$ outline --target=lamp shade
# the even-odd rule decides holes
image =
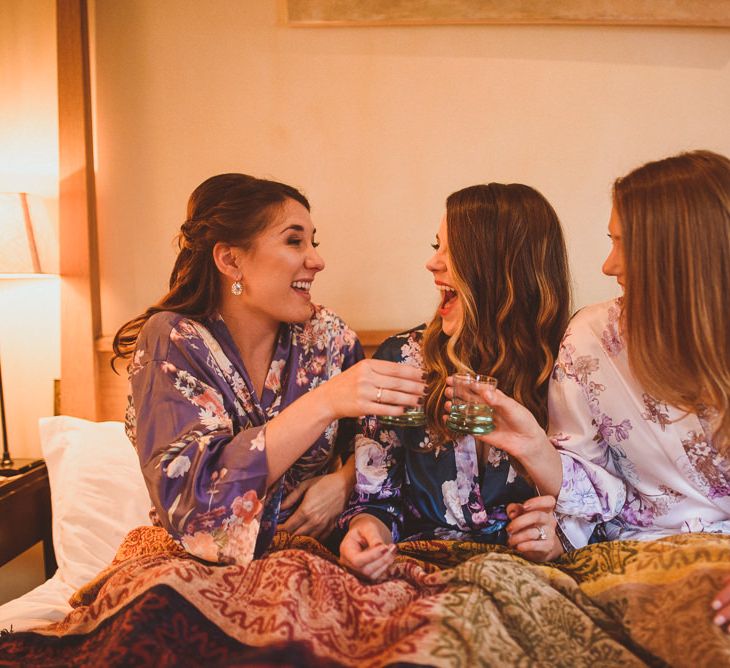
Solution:
[[[46,213],[44,204],[39,198],[23,193],[0,193],[0,275],[16,275],[20,276],[49,273],[57,273],[57,268],[47,252],[51,238],[51,226]]]

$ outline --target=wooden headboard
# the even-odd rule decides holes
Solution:
[[[115,373],[111,367],[112,349],[112,337],[104,336],[96,339],[95,350],[97,367],[98,397],[98,403],[97,420],[123,420],[127,403],[128,385],[127,376],[124,370],[125,364],[118,364],[119,374]],[[358,336],[365,352],[366,356],[370,357],[383,340],[402,330],[359,330]]]

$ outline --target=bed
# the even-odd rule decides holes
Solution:
[[[271,553],[246,567],[210,565],[187,555],[160,529],[148,525],[149,500],[133,450],[119,421],[95,422],[69,417],[53,417],[41,421],[42,447],[49,471],[53,510],[53,537],[59,571],[43,585],[0,608],[0,665],[262,665],[329,666],[435,665],[439,666],[508,665],[718,666],[730,664],[730,639],[710,622],[709,603],[720,582],[730,574],[730,539],[723,536],[686,535],[649,543],[627,542],[589,546],[548,566],[529,563],[504,548],[439,540],[401,543],[393,577],[381,584],[365,583],[338,565],[335,556],[313,539],[278,533]]]
[[[94,209],[93,167],[88,84],[88,41],[83,0],[58,3],[61,270],[63,303],[61,408],[70,415],[44,419],[40,426],[42,452],[48,466],[53,514],[53,542],[59,569],[45,584],[0,608],[0,665],[64,666],[195,665],[382,666],[386,665],[489,666],[730,666],[730,638],[712,624],[708,604],[724,579],[730,576],[730,537],[700,534],[679,536],[649,543],[627,542],[593,545],[575,552],[548,566],[529,563],[505,548],[438,540],[401,543],[391,578],[380,584],[365,583],[338,565],[337,558],[315,540],[278,533],[269,554],[245,567],[209,565],[186,554],[148,520],[149,500],[134,452],[119,421],[124,412],[126,380],[109,372],[110,339],[100,335],[100,297]],[[373,332],[360,336],[367,348],[379,343],[389,332]]]

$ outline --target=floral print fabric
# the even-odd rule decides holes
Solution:
[[[354,333],[334,314],[319,305],[306,324],[282,324],[262,395],[258,398],[230,333],[219,314],[201,323],[171,312],[153,314],[142,329],[129,370],[131,393],[126,419],[127,434],[136,448],[153,505],[153,522],[164,527],[188,552],[207,561],[246,564],[267,549],[277,525],[295,510],[280,511],[281,500],[304,480],[337,468],[337,456],[344,457],[355,429],[352,419],[332,423],[277,483],[267,490],[266,423],[294,400],[362,359],[363,353]]]
[[[711,415],[688,414],[645,393],[630,371],[627,353],[620,332],[621,299],[583,308],[573,319],[563,339],[549,389],[550,434],[554,443],[560,450],[563,467],[563,480],[556,507],[562,529],[573,545],[578,548],[595,539],[652,539],[684,532],[707,532],[730,533],[730,462],[712,446]]]
[[[347,508],[339,520],[343,529],[355,515],[365,512],[375,516],[391,529],[394,541],[424,537],[459,538],[503,543],[506,539],[504,528],[508,521],[505,510],[507,503],[525,500],[534,495],[534,490],[512,467],[505,453],[488,446],[480,474],[475,438],[468,435],[430,451],[423,448],[430,445],[432,439],[425,428],[399,428],[380,424],[376,417],[371,416],[363,419],[361,432],[355,438],[356,482]],[[423,330],[422,326],[385,340],[374,357],[420,367],[422,363],[421,345]]]

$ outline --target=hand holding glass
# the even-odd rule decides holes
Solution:
[[[484,435],[490,433],[494,428],[492,407],[485,402],[484,394],[487,389],[495,390],[497,386],[497,379],[481,374],[462,373],[453,375],[453,397],[450,412],[445,425],[453,431],[478,435]]]
[[[419,427],[425,425],[425,414],[422,406],[416,407],[406,407],[401,415],[393,416],[378,416],[378,420],[381,424],[385,425],[403,427]]]
[[[415,407],[405,407],[404,411],[401,415],[393,416],[379,416],[378,420],[380,424],[388,426],[407,427],[420,427],[426,424],[424,409],[423,404]]]

